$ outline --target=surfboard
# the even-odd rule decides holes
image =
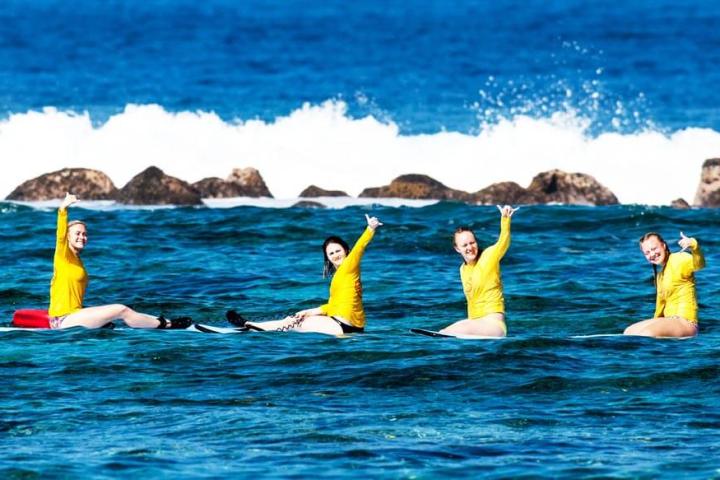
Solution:
[[[205,333],[219,333],[223,334],[232,333],[241,333],[249,330],[248,329],[233,327],[232,328],[220,327],[196,323],[185,329],[148,329],[146,330],[173,331],[185,331]],[[24,331],[37,332],[55,332],[56,330],[45,328],[10,327],[0,327],[0,332]],[[120,328],[110,327],[116,330],[122,331],[125,330],[137,330],[126,327],[118,327]],[[74,328],[82,328],[80,327],[71,327]],[[103,327],[104,329],[109,327]]]
[[[203,324],[196,323],[191,326],[187,330],[200,332],[205,333],[230,334],[239,333],[243,333],[249,331],[249,328],[233,327],[222,327],[214,326]]]
[[[690,339],[696,337],[651,337],[634,335],[616,334],[592,334],[588,335],[578,335],[572,336],[569,338],[578,339],[583,339],[604,338],[623,337],[628,339],[637,338],[648,338],[662,340],[685,340]]]
[[[476,336],[478,335],[452,335],[440,333],[441,332],[426,329],[416,328],[412,328],[409,332],[430,337],[451,338],[473,340],[497,340],[502,339],[507,337]]]
[[[43,328],[36,328],[14,327],[0,327],[0,332],[22,331],[42,332],[45,331],[52,331],[51,329]]]
[[[599,338],[620,337],[626,337],[626,335],[622,334],[591,334],[587,335],[575,335],[570,337],[576,339],[591,338]]]
[[[434,331],[426,329],[415,328],[411,328],[410,331],[412,333],[432,337],[448,337],[452,338],[452,336],[451,335],[443,334],[437,331]]]

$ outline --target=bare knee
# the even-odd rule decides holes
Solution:
[[[644,326],[640,325],[631,325],[625,329],[623,333],[624,335],[643,336],[652,336]]]
[[[112,305],[114,317],[122,319],[125,320],[127,316],[133,312],[130,308],[122,304],[115,304],[113,305]]]

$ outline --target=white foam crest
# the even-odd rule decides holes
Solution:
[[[231,208],[245,206],[282,209],[294,207],[301,202],[308,202],[317,203],[319,208],[340,209],[352,206],[363,206],[371,208],[376,205],[391,207],[401,207],[420,208],[438,203],[438,200],[425,200],[394,198],[325,197],[305,198],[298,197],[281,199],[264,197],[257,198],[253,197],[233,197],[231,198],[212,199],[208,198],[203,199],[203,205],[210,208]],[[95,201],[79,201],[73,208],[103,211],[124,210],[149,210],[182,208],[181,206],[171,205],[128,205],[109,200],[99,200]],[[22,205],[41,210],[56,210],[61,203],[60,199],[40,201],[9,201],[3,205]],[[0,205],[0,213],[5,213],[6,209]],[[312,208],[312,205],[305,205],[304,208]],[[201,205],[194,208],[202,208]]]
[[[168,112],[158,105],[130,105],[100,126],[94,126],[88,113],[60,112],[52,108],[12,115],[0,123],[0,196],[4,197],[24,180],[66,167],[94,168],[107,173],[119,188],[151,164],[174,176],[193,182],[209,176],[226,177],[234,167],[252,166],[258,169],[276,198],[292,199],[310,184],[358,195],[364,187],[385,185],[398,175],[409,173],[427,174],[453,188],[474,192],[495,182],[512,180],[526,187],[536,173],[554,168],[591,174],[614,192],[622,203],[666,204],[680,196],[692,202],[699,180],[702,161],[720,155],[720,133],[709,129],[689,128],[669,134],[649,130],[632,134],[607,133],[591,138],[587,133],[589,121],[572,112],[561,112],[540,120],[522,115],[496,122],[475,135],[451,132],[417,135],[400,135],[397,125],[368,117],[357,119],[348,117],[345,102],[330,100],[320,105],[307,105],[270,123],[259,120],[227,122],[210,112]]]

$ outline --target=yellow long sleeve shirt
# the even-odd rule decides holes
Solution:
[[[49,316],[57,317],[66,315],[82,309],[83,299],[88,281],[88,275],[81,260],[70,248],[67,241],[68,219],[67,209],[58,210],[56,241],[54,260],[54,271],[50,288],[50,299]]]
[[[502,217],[500,235],[497,242],[483,251],[474,265],[463,264],[460,268],[460,275],[468,306],[468,319],[479,318],[491,313],[505,313],[504,300],[500,269],[500,261],[510,246],[510,217]]]
[[[656,280],[657,288],[655,318],[678,316],[686,319],[694,323],[698,322],[698,309],[696,293],[694,272],[701,269],[705,266],[705,259],[695,239],[691,247],[691,253],[679,252],[670,254],[664,267],[658,275]]]
[[[328,316],[339,316],[346,320],[355,327],[364,328],[365,324],[365,315],[362,302],[362,290],[360,264],[363,255],[367,246],[374,236],[374,230],[368,227],[359,238],[332,278],[329,291],[330,295],[328,302],[320,307],[321,311]]]

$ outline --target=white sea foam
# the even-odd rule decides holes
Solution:
[[[103,124],[95,127],[89,115],[48,109],[11,115],[0,123],[0,156],[2,163],[0,196],[4,197],[24,180],[66,167],[83,167],[104,170],[119,188],[147,166],[155,165],[171,175],[193,182],[208,176],[226,177],[234,167],[252,166],[258,168],[275,198],[293,199],[309,184],[357,195],[364,187],[384,185],[400,174],[424,173],[453,188],[474,192],[494,182],[512,180],[526,187],[536,173],[554,168],[591,174],[614,192],[622,203],[666,204],[680,196],[692,202],[699,180],[702,161],[720,155],[720,133],[709,129],[688,128],[668,134],[652,130],[631,134],[608,133],[594,137],[588,136],[588,120],[567,111],[540,120],[521,115],[489,125],[475,135],[451,132],[417,135],[401,135],[397,125],[369,117],[354,119],[348,116],[344,102],[329,101],[319,105],[307,105],[272,122],[253,120],[226,122],[213,113],[199,112],[171,113],[156,105],[130,105]]]
[[[264,208],[290,208],[301,202],[309,201],[318,203],[323,207],[333,209],[340,209],[350,206],[365,206],[370,207],[377,205],[392,207],[411,207],[418,208],[438,203],[438,200],[420,200],[396,198],[369,198],[347,197],[287,198],[282,199],[263,197],[234,197],[232,198],[213,199],[207,198],[203,200],[204,206],[211,208],[230,208],[242,206],[250,206]],[[108,200],[101,200],[97,201],[79,201],[74,208],[104,211],[119,210],[151,210],[180,208],[174,205],[127,205]],[[13,201],[6,203],[23,205],[42,210],[56,210],[61,202],[60,198],[52,200],[27,202],[21,201]]]

